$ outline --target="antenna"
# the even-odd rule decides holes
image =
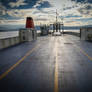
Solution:
[[[57,8],[56,10],[56,24],[57,22]]]

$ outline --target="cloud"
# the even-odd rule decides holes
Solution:
[[[40,0],[38,1],[37,1],[35,5],[32,7],[35,8],[37,7],[40,6],[40,4],[44,1]]]
[[[2,3],[0,3],[0,10],[3,10],[1,9],[5,10],[6,9],[5,6],[2,5]]]
[[[20,10],[16,9],[17,10],[8,10],[7,13],[9,16],[16,18],[17,17],[18,18],[23,17],[24,13]]]
[[[1,4],[3,3],[0,3],[0,16],[3,15],[7,14],[6,13],[6,7]]]
[[[92,2],[91,4],[90,0],[85,0],[87,1],[83,0],[18,0],[15,2],[14,2],[10,0],[9,0],[10,2],[6,4],[10,6],[10,8],[7,8],[7,5],[6,7],[4,2],[4,4],[0,3],[0,15],[1,13],[0,18],[2,19],[0,23],[5,23],[10,24],[14,23],[17,24],[15,23],[21,24],[25,23],[26,17],[29,16],[33,17],[35,23],[42,22],[40,23],[44,23],[45,20],[45,23],[55,22],[56,14],[56,8],[57,10],[59,15],[58,16],[58,21],[62,22],[61,21],[61,18],[64,18],[64,21],[65,25],[73,25],[75,22],[75,25],[86,24],[92,24],[90,21],[92,20],[92,19],[89,20],[88,18],[92,18]],[[86,19],[85,24],[84,21],[82,21],[82,19]]]
[[[39,18],[35,19],[35,21],[48,21],[48,19],[44,18]]]
[[[92,16],[92,4],[87,4],[82,7],[77,10],[80,12],[80,14],[84,15],[88,15]]]
[[[25,3],[25,0],[18,0],[15,2],[11,2],[9,3],[10,7],[14,8],[12,7],[18,7],[23,5],[27,5],[27,3]]]
[[[92,3],[92,0],[73,0],[71,1],[75,1],[79,3]]]
[[[12,19],[8,20],[10,19],[3,19],[1,20],[0,21],[1,25],[16,25],[20,24],[24,25],[25,23],[25,19],[16,19],[10,20]]]
[[[41,9],[44,8],[49,8],[53,6],[47,1],[43,1],[40,5],[35,8]]]

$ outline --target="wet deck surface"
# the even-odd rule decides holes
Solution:
[[[79,38],[71,35],[65,35],[63,36],[49,36],[39,37],[37,41],[24,43],[4,50],[0,51],[0,92],[92,92],[92,47],[92,43],[90,42],[86,42],[82,41],[81,42]]]

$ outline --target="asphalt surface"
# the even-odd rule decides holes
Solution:
[[[67,35],[59,36],[48,36],[38,37],[38,41],[28,42],[22,44],[11,47],[0,51],[0,92],[92,92],[92,42],[82,41],[80,41],[79,37],[74,36],[65,34]]]

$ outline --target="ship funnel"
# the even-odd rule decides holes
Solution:
[[[33,28],[34,30],[34,25],[33,18],[31,17],[27,17],[26,22],[26,28]]]

